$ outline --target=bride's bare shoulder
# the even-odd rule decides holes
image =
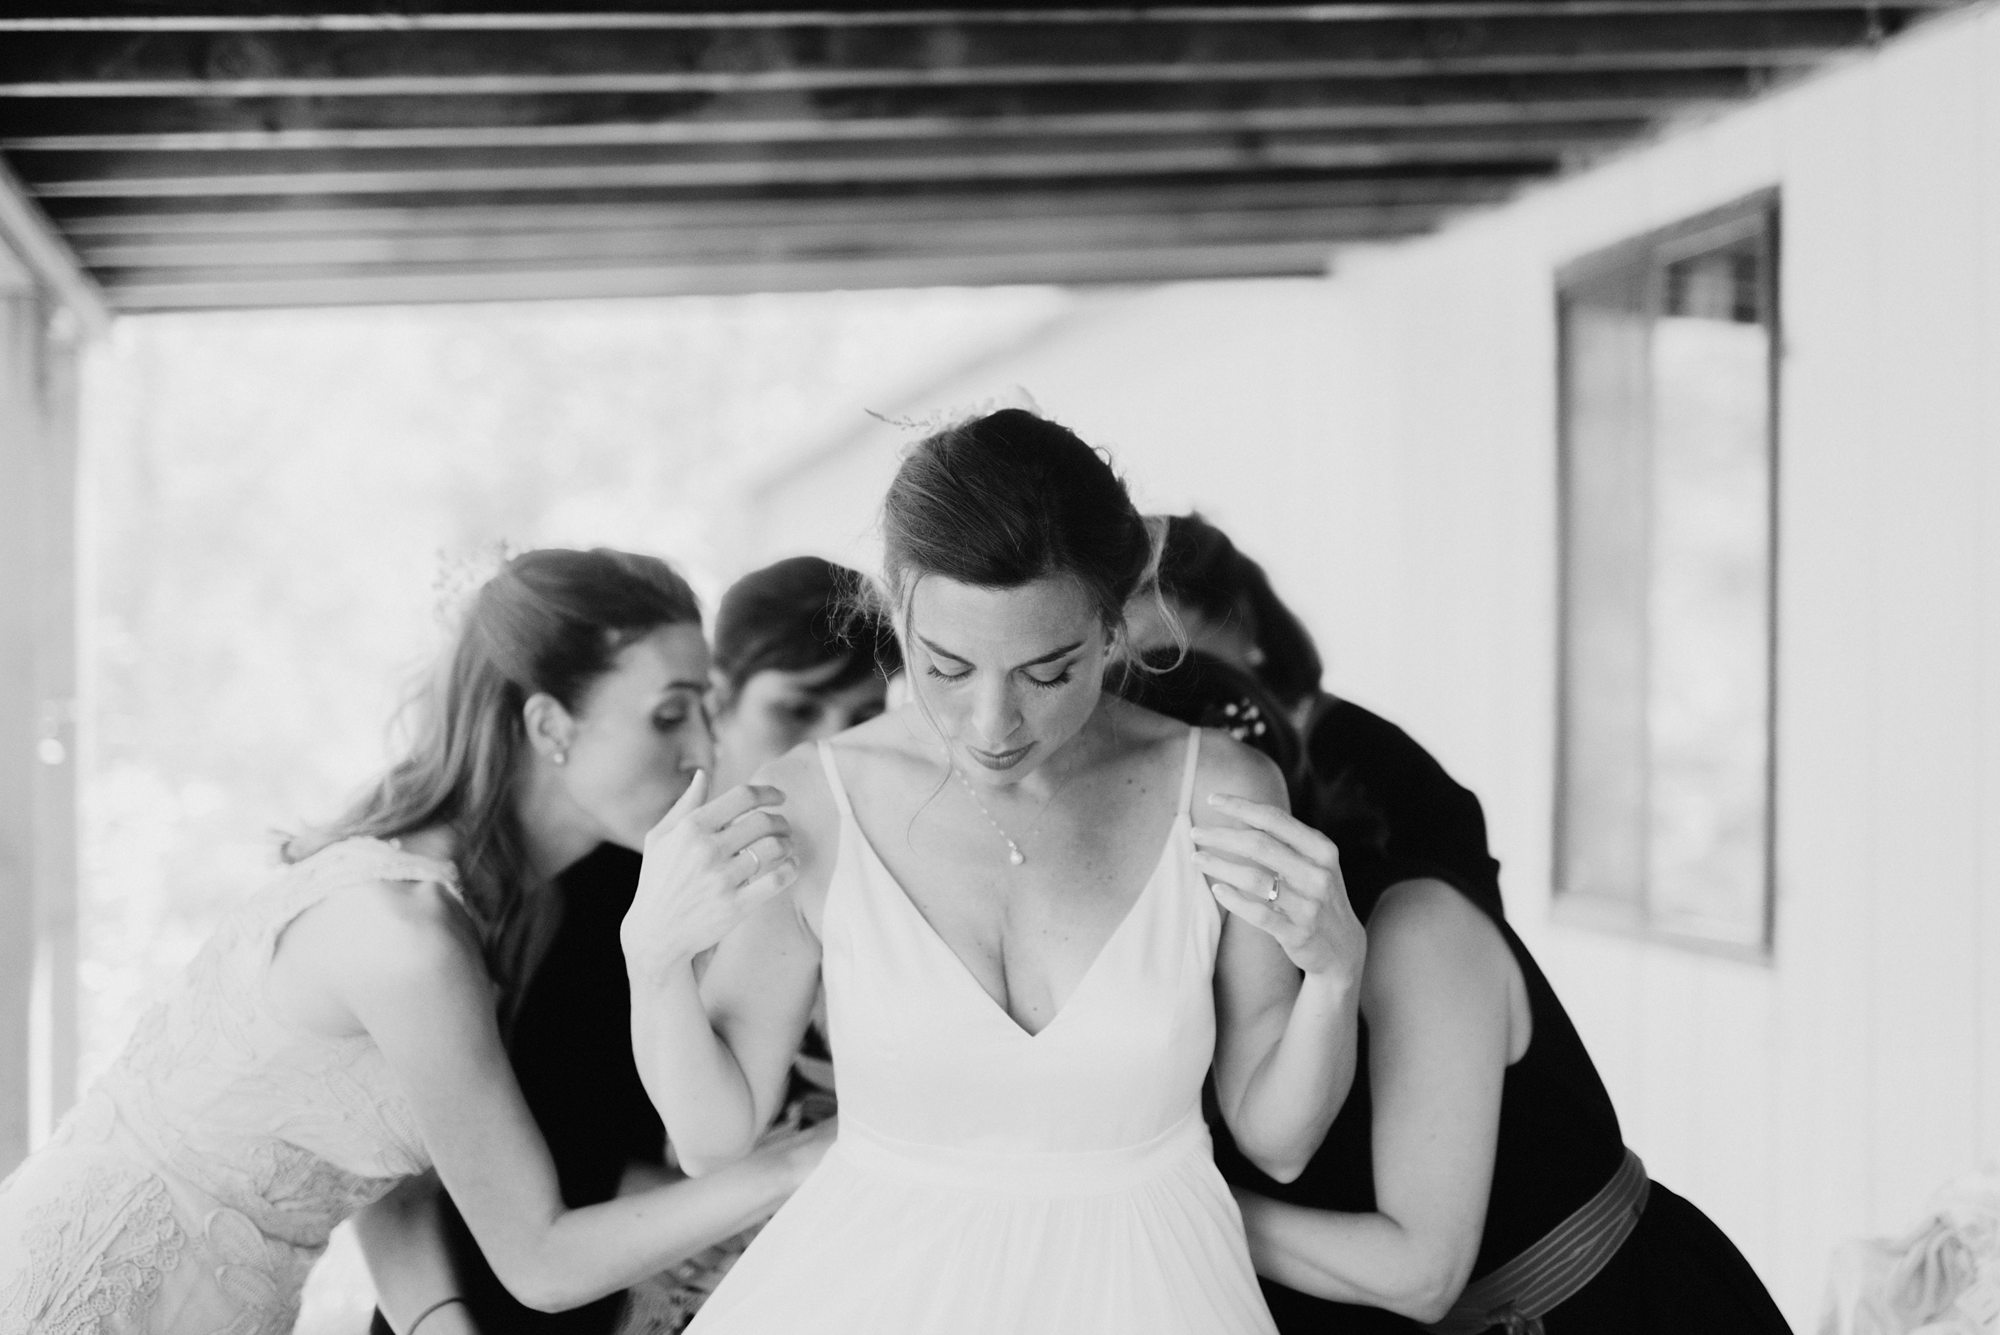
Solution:
[[[1284,775],[1276,763],[1265,754],[1218,729],[1201,729],[1201,740],[1191,805],[1194,824],[1231,823],[1210,805],[1211,796],[1224,795],[1244,798],[1289,811]]]
[[[914,706],[907,705],[887,712],[842,733],[828,742],[842,777],[851,785],[872,786],[886,780],[893,782],[899,778],[916,778],[928,783],[941,773],[943,742],[933,727]]]
[[[1126,757],[1141,753],[1148,762],[1177,765],[1184,755],[1189,729],[1187,724],[1107,692],[1098,707],[1099,722],[1108,736],[1115,740],[1117,756]]]

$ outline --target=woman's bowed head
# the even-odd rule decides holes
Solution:
[[[1006,408],[941,429],[911,448],[884,501],[885,569],[881,588],[853,585],[856,624],[868,624],[877,611],[893,625],[920,715],[977,804],[1008,800],[1040,772],[1052,790],[1100,747],[1087,726],[1094,720],[1114,732],[1126,708],[1102,689],[1108,672],[1148,670],[1130,659],[1125,611],[1154,597],[1165,525],[1140,516],[1104,455],[1058,424],[1021,408]],[[710,801],[710,778],[702,774],[646,839],[648,878],[625,932],[628,960],[683,958],[713,946],[730,927],[792,884],[799,866],[780,787],[749,783]],[[1216,791],[1209,800],[1220,820],[1193,832],[1219,904],[1275,938],[1303,971],[1359,966],[1363,936],[1340,887],[1337,850],[1324,836],[1293,820],[1275,804]],[[1016,853],[1016,840],[980,805],[1000,842]],[[1019,662],[1003,661],[1022,643],[1043,650]],[[1262,776],[1265,765],[1245,750],[1237,763]]]

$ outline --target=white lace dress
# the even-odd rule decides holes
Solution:
[[[62,1121],[53,1138],[0,1184],[0,1335],[275,1335],[292,1330],[303,1280],[338,1222],[430,1164],[406,1100],[375,1044],[365,1036],[332,1041],[301,1030],[273,1011],[266,994],[269,961],[282,928],[326,895],[373,879],[455,883],[451,866],[370,838],[337,843],[291,867],[234,913],[200,951],[173,995],[146,1012],[116,1063]]]

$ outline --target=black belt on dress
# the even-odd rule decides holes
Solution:
[[[1650,1182],[1641,1160],[1628,1148],[1617,1171],[1599,1192],[1546,1235],[1494,1271],[1469,1284],[1444,1317],[1424,1328],[1436,1335],[1475,1335],[1499,1326],[1510,1335],[1544,1335],[1543,1316],[1580,1291],[1605,1267],[1636,1227],[1649,1195]]]

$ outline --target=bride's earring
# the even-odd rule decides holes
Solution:
[[[567,754],[566,749],[559,746],[553,752],[551,758],[558,767],[562,766],[566,764]]]

